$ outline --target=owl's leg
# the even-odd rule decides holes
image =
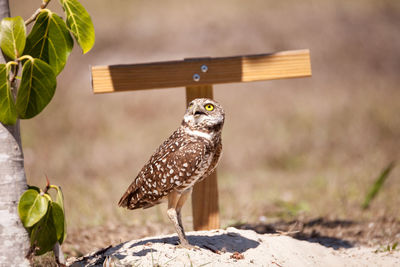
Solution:
[[[181,215],[181,211],[184,204],[190,195],[192,191],[192,189],[188,190],[183,192],[182,193],[178,201],[176,208],[178,223],[181,229],[182,229],[183,235],[187,242],[186,234],[185,236],[184,228],[182,222]],[[187,243],[189,244],[188,241]]]
[[[168,206],[167,215],[174,225],[176,231],[178,235],[180,242],[180,244],[184,246],[189,244],[184,233],[184,232],[183,228],[179,222],[177,210],[177,205],[181,196],[181,194],[175,191],[174,191],[169,194],[168,199]]]

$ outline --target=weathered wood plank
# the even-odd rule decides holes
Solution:
[[[94,93],[103,93],[134,90],[191,86],[212,84],[256,81],[276,79],[304,77],[311,76],[311,72],[310,55],[309,50],[295,50],[266,54],[230,57],[210,58],[200,58],[188,59],[180,61],[171,61],[140,64],[126,65],[92,66],[92,84]],[[200,80],[196,82],[192,77],[196,74],[200,75]],[[204,65],[208,66],[207,72],[203,72],[200,67]]]

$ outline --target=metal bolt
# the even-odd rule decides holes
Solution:
[[[207,65],[202,65],[201,67],[201,71],[205,73],[206,71],[207,73],[208,69]]]
[[[196,73],[196,74],[193,75],[193,80],[196,82],[200,81],[200,75]]]

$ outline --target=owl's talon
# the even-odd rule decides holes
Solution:
[[[183,248],[196,251],[201,249],[197,246],[189,245],[191,244],[187,243],[185,244],[179,244],[178,243],[177,248]]]

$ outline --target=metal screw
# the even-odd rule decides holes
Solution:
[[[205,73],[206,71],[207,73],[208,69],[207,65],[202,65],[201,67],[201,71]]]
[[[193,75],[193,80],[196,82],[200,81],[200,75],[196,73],[196,74]]]

